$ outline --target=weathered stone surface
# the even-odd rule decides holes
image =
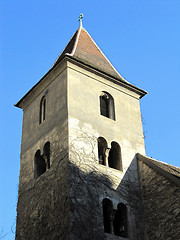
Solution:
[[[36,180],[32,180],[31,186],[24,188],[22,193],[19,195],[17,211],[17,220],[16,239],[19,240],[32,240],[30,239],[39,240],[39,239],[46,240],[69,239],[69,197],[68,193],[69,185],[67,177],[68,175],[68,169],[67,162],[68,160],[67,151],[64,151],[55,161],[50,169]]]
[[[151,240],[157,239],[162,240],[167,239],[165,240],[179,239],[180,233],[180,190],[178,186],[166,178],[162,175],[161,175],[141,161],[139,161],[139,169],[140,183],[143,201],[145,214],[146,239]]]

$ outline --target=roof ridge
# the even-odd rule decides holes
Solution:
[[[140,155],[144,157],[149,159],[150,160],[155,161],[155,162],[163,164],[169,167],[176,168],[180,169],[180,167],[167,163],[153,158],[151,157],[149,157],[145,155],[138,153]]]
[[[79,31],[79,27],[72,36],[69,41],[66,45],[63,50],[57,58],[54,63],[50,69],[53,69],[55,65],[56,65],[60,62],[61,58],[62,58],[67,54],[65,51],[73,39],[75,37],[75,38],[76,40],[77,36],[76,37],[75,36],[78,32]],[[63,55],[64,52],[64,56]],[[73,48],[74,50],[74,47]]]
[[[73,56],[76,50],[79,39],[80,34],[82,29],[82,27],[80,26],[77,31],[78,31],[75,42],[74,46],[71,53],[66,53],[65,55]]]
[[[110,65],[120,77],[121,78],[125,81],[127,82],[116,69],[106,56],[101,49],[96,43],[93,39],[92,36],[88,33],[89,32],[85,30],[87,29],[84,29],[89,36],[93,43],[104,57]]]

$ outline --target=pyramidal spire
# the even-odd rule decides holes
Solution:
[[[54,67],[66,56],[72,57],[82,63],[102,72],[112,76],[118,79],[127,83],[127,81],[121,76],[108,59],[97,45],[90,35],[82,26],[82,22],[83,14],[80,14],[79,18],[80,26],[78,30],[76,31],[63,51],[59,56],[55,62],[53,66]]]

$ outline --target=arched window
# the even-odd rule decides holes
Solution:
[[[47,161],[46,166],[47,164],[47,168],[50,168],[50,142],[49,141],[45,143],[43,151],[45,156],[46,156]]]
[[[107,143],[105,139],[103,137],[99,137],[98,140],[98,154],[99,164],[106,165],[106,155]]]
[[[117,207],[117,210],[115,214],[113,223],[114,233],[116,235],[124,238],[128,238],[128,224],[127,209],[126,205],[122,204],[124,203],[119,203]]]
[[[108,161],[109,167],[119,170],[123,171],[122,170],[122,166],[121,151],[119,144],[116,142],[112,142],[111,144],[111,148],[109,154]]]
[[[102,94],[100,96],[100,114],[108,118],[115,120],[115,116],[114,101],[113,97],[108,93],[106,92],[102,92]]]
[[[40,107],[39,118],[39,124],[40,124],[45,120],[46,116],[46,100],[45,96],[43,96],[40,103]]]
[[[36,179],[45,172],[46,172],[46,163],[44,158],[41,154],[40,150],[37,150],[36,155],[35,153],[34,166],[34,178]]]
[[[39,150],[37,150],[36,155],[35,153],[34,164],[34,178],[36,179],[41,175],[46,172],[46,170],[50,168],[50,143],[49,141],[45,143],[44,146],[43,150],[43,154],[41,156],[41,151]]]
[[[113,206],[111,200],[110,200],[106,198],[105,199],[104,198],[102,202],[103,206],[103,214],[104,228],[104,232],[108,233],[112,233],[112,218]]]

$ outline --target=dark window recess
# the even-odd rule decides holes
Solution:
[[[41,151],[39,150],[38,149],[35,155],[34,162],[34,178],[36,179],[44,173],[46,172],[46,170],[50,168],[50,142],[46,142],[43,149],[43,153],[41,156]]]
[[[109,154],[108,161],[109,167],[119,170],[122,170],[122,166],[121,151],[119,144],[116,142],[112,142],[111,144],[111,148]]]
[[[98,154],[99,164],[106,165],[106,154],[107,144],[106,140],[102,137],[99,137],[98,140]]]
[[[113,208],[111,200],[107,199],[106,197],[104,200],[103,198],[103,214],[104,228],[104,232],[108,233],[112,233],[112,226],[111,222],[112,216],[112,212]]]
[[[103,208],[103,216],[104,228],[104,232],[109,233],[115,233],[113,234],[124,238],[128,238],[128,219],[127,208],[125,204],[121,203],[120,202],[117,206],[117,210],[113,209],[112,201],[106,198],[102,200]],[[113,227],[113,231],[112,229]]]
[[[45,120],[46,116],[46,100],[45,96],[43,96],[40,103],[39,119],[39,124],[40,124]]]
[[[123,203],[119,203],[117,207],[117,208],[114,218],[113,224],[114,230],[114,234],[121,237],[126,238],[128,238],[128,225],[127,212],[127,208]]]
[[[115,116],[114,101],[113,97],[108,93],[106,92],[102,92],[101,96],[100,97],[100,114],[108,118],[115,120]]]
[[[104,95],[100,96],[100,109],[101,115],[102,115],[109,118],[109,99],[107,94],[102,94]]]
[[[46,156],[47,162],[47,168],[50,168],[50,142],[46,142],[44,146],[44,155]]]
[[[46,165],[45,160],[41,154],[40,150],[38,150],[35,155],[34,166],[35,167],[34,172],[34,178],[36,179],[46,171]]]

